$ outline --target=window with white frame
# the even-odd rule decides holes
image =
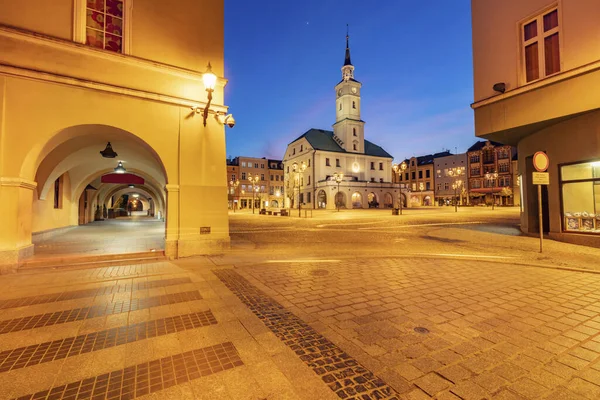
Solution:
[[[551,75],[560,72],[559,22],[558,13],[558,9],[554,8],[539,15],[523,23],[522,28],[522,45],[524,77],[526,82],[534,81]]]
[[[74,19],[73,18],[74,28],[74,41],[86,44],[93,47],[120,53],[128,53],[130,37],[130,29],[131,25],[130,21],[132,0],[75,0]]]

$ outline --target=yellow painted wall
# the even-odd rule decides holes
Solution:
[[[73,16],[73,0],[54,0],[50,1],[46,0],[4,0],[0,2],[0,24],[8,25],[22,29],[38,32],[47,35],[68,40],[72,40]]]
[[[0,180],[0,199],[8,211],[0,215],[0,268],[7,258],[1,252],[28,247],[31,242],[31,233],[76,224],[79,198],[85,186],[103,173],[113,171],[95,151],[90,161],[69,170],[64,188],[63,210],[54,210],[52,194],[42,201],[38,193],[61,161],[78,149],[65,141],[84,136],[87,145],[103,149],[110,135],[129,142],[129,150],[141,147],[156,156],[137,160],[132,152],[117,149],[131,172],[144,166],[151,169],[153,186],[160,190],[167,186],[166,223],[167,253],[171,258],[207,253],[229,242],[227,207],[224,127],[210,114],[205,128],[202,123],[202,116],[191,111],[190,105],[204,106],[206,93],[201,82],[201,74],[209,61],[220,78],[223,73],[223,0],[134,1],[132,20],[131,56],[91,48],[71,41],[73,2],[65,0],[45,2],[53,7],[44,9],[44,20],[32,8],[41,1],[0,2]],[[214,92],[211,110],[225,111],[223,96],[224,79],[220,79]],[[211,227],[211,234],[200,235],[200,227]],[[90,198],[89,205],[92,219],[96,198]],[[15,26],[32,32],[11,29]],[[37,190],[31,190],[39,178]]]
[[[39,200],[38,189],[34,190],[32,212],[33,210],[32,233],[69,226],[70,222],[71,208],[73,204],[77,207],[77,201],[73,202],[71,198],[71,182],[68,172],[62,176],[63,181],[62,196],[62,207],[58,209],[54,209],[54,186],[53,184],[45,200]]]
[[[549,6],[557,2],[545,0],[504,0],[500,1],[486,0],[472,0],[472,20],[474,83],[474,100],[478,101],[499,94],[491,89],[495,83],[502,82],[507,83],[507,90],[514,89],[526,83],[520,78],[521,58],[521,22],[527,18],[536,16]],[[597,19],[600,14],[600,2],[596,0],[560,0],[559,5],[559,19],[561,50],[561,71],[566,71],[600,59],[600,26]]]

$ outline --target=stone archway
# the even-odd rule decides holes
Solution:
[[[322,208],[322,209],[326,208],[327,204],[327,196],[325,191],[324,190],[320,190],[317,195],[317,208]]]
[[[370,192],[367,196],[368,206],[370,208],[379,208],[379,201],[378,197],[374,192]]]
[[[358,192],[354,192],[352,195],[351,200],[352,208],[363,208],[362,203],[362,195]]]
[[[386,192],[384,196],[384,207],[387,208],[393,208],[393,197],[391,193],[387,192]]]
[[[335,198],[335,208],[345,208],[347,207],[346,202],[346,196],[344,192],[340,191],[336,193]]]

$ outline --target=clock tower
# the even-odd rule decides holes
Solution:
[[[364,126],[365,122],[360,119],[360,92],[362,85],[360,82],[354,79],[354,67],[351,62],[349,44],[349,36],[347,33],[346,38],[346,47],[344,64],[341,69],[342,73],[342,80],[335,86],[336,106],[336,121],[333,125],[334,134],[334,138],[338,144],[348,152],[359,153],[364,153]]]

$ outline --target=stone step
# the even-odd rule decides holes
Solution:
[[[18,268],[18,272],[64,269],[76,269],[93,268],[129,264],[136,264],[155,261],[166,260],[165,252],[161,250],[159,251],[153,251],[128,253],[93,255],[62,255],[38,257],[34,257],[24,260],[23,264]]]

